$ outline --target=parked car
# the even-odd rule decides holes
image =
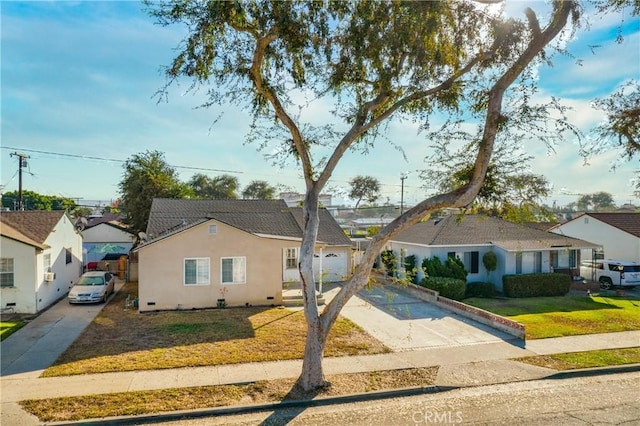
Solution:
[[[91,271],[83,274],[71,289],[68,295],[68,299],[69,303],[83,303],[106,302],[110,294],[114,293],[115,289],[115,276],[106,271]]]
[[[640,285],[640,263],[635,262],[607,259],[600,259],[592,261],[581,261],[580,272],[584,278],[591,279],[598,282],[603,289],[609,289],[615,286],[626,287],[632,287]]]

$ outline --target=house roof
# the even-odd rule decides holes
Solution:
[[[148,237],[153,239],[202,222],[208,219],[213,219],[252,234],[272,235],[293,238],[301,238],[303,226],[302,208],[289,208],[283,200],[214,200],[172,199],[154,199],[151,208],[147,230]],[[333,218],[325,209],[320,209],[320,228],[318,232],[318,241],[334,245],[350,245],[350,241],[340,228]]]
[[[539,250],[563,247],[582,248],[598,248],[598,245],[585,241],[536,229],[531,227],[510,222],[494,217],[479,215],[450,215],[438,220],[431,220],[419,223],[404,231],[394,238],[394,241],[433,246],[490,245],[496,245],[508,251],[516,251]]]
[[[573,219],[576,220],[585,216],[589,216],[618,229],[640,238],[640,213],[585,213]]]
[[[60,210],[56,211],[18,211],[2,212],[0,215],[0,233],[4,236],[41,248],[45,248],[44,242],[57,224],[66,213],[65,211]]]

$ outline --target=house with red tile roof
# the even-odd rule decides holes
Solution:
[[[568,221],[554,226],[549,231],[559,234],[589,240],[602,246],[602,250],[596,254],[597,258],[602,258],[640,262],[640,213],[597,213],[587,212]]]
[[[30,314],[38,313],[66,295],[72,285],[82,273],[82,236],[75,228],[73,220],[63,211],[6,211],[0,213],[0,298],[2,311]]]
[[[279,305],[283,303],[283,288],[300,281],[298,269],[300,245],[303,233],[303,217],[301,208],[288,206],[284,200],[221,200],[153,199],[146,233],[147,241],[134,249],[138,257],[139,311],[203,308],[217,307],[218,299],[223,299],[227,306],[260,306]],[[321,208],[317,242],[314,257],[314,274],[317,282],[341,281],[350,273],[352,265],[352,243],[327,210]]]
[[[412,255],[416,256],[416,265],[421,266],[423,259],[436,256],[443,262],[449,257],[457,257],[462,260],[468,273],[467,282],[492,282],[498,290],[502,290],[502,276],[508,274],[521,274],[541,272],[564,272],[574,275],[578,274],[582,250],[590,252],[599,248],[598,244],[583,240],[536,229],[532,227],[503,220],[499,218],[480,215],[459,215],[453,214],[442,218],[432,219],[418,223],[396,236],[386,247],[393,250],[398,260]],[[495,252],[498,261],[496,270],[489,273],[483,265],[482,258],[486,252]],[[418,279],[424,275],[419,271]]]

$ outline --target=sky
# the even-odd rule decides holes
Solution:
[[[1,1],[0,5],[1,21],[1,86],[0,183],[3,193],[19,189],[17,153],[27,155],[27,167],[23,169],[23,190],[72,198],[81,204],[107,203],[119,197],[118,185],[123,175],[123,162],[132,156],[152,149],[162,152],[167,163],[175,167],[181,181],[187,181],[197,172],[214,177],[225,173],[238,177],[241,189],[254,180],[264,180],[287,190],[304,192],[304,180],[292,161],[285,169],[273,165],[255,145],[245,143],[250,121],[249,113],[235,107],[197,108],[204,100],[202,92],[190,93],[186,84],[171,87],[167,103],[154,96],[166,81],[160,67],[169,64],[184,33],[181,27],[159,27],[136,1],[48,1],[26,2]],[[586,133],[605,117],[591,106],[592,99],[608,95],[627,80],[640,78],[640,20],[629,16],[616,15],[593,20],[589,30],[581,30],[566,46],[574,57],[556,57],[553,66],[538,68],[540,97],[556,96],[574,109],[568,114],[572,122]],[[428,168],[425,158],[431,153],[424,134],[417,134],[415,124],[395,120],[388,127],[388,140],[403,146],[404,154],[386,140],[379,140],[369,154],[348,153],[338,167],[327,187],[335,190],[334,203],[350,202],[339,195],[348,190],[349,180],[358,175],[374,176],[382,185],[381,202],[399,203],[402,194],[406,204],[416,203],[428,195],[418,171]],[[611,167],[621,155],[616,150],[603,153],[585,164],[576,139],[567,139],[550,152],[544,144],[531,141],[524,148],[534,158],[529,167],[533,173],[544,175],[554,188],[546,203],[562,206],[576,201],[579,195],[603,191],[611,193],[618,205],[630,202],[640,205],[640,200],[634,197],[631,182],[640,166],[636,161],[619,163],[614,172]],[[543,10],[549,5],[540,1],[506,0],[507,13],[522,18],[525,4]],[[305,113],[319,120],[332,118],[321,104],[313,106]],[[620,30],[624,42],[614,42]]]

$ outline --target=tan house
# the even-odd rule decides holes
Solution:
[[[152,204],[147,230],[147,241],[133,250],[138,253],[139,271],[139,311],[203,308],[216,307],[221,302],[228,306],[265,305],[278,305],[282,303],[282,286],[299,280],[297,265],[302,232],[302,208],[289,208],[283,200],[217,200],[155,199]],[[341,281],[352,271],[351,242],[328,212],[322,208],[320,212],[320,226],[314,261],[314,272],[318,281]]]

